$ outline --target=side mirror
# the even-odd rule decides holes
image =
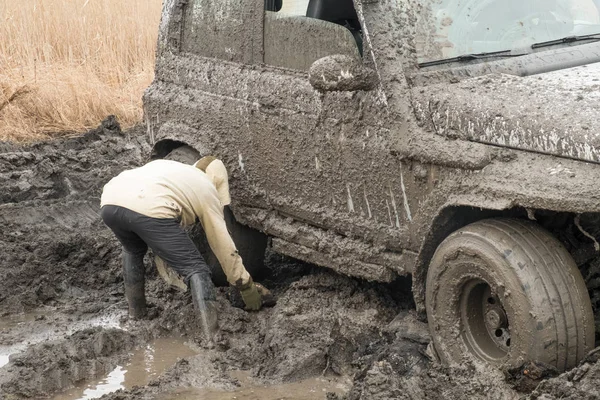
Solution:
[[[320,58],[312,64],[309,70],[309,82],[315,89],[322,92],[333,91],[369,91],[374,89],[378,83],[378,77],[376,71],[363,65],[361,61],[346,55],[333,55]]]

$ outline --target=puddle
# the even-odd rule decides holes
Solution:
[[[68,316],[60,312],[54,310],[44,309],[39,309],[27,313],[13,314],[6,316],[0,318],[0,332],[12,334],[17,339],[12,343],[4,345],[0,345],[0,369],[9,362],[9,355],[24,351],[28,346],[47,341],[61,338],[90,327],[101,326],[105,328],[112,328],[123,329],[119,322],[120,314],[113,312],[77,321],[68,321],[68,328],[64,330],[57,330],[56,327],[66,324]]]
[[[6,316],[0,318],[0,331],[11,329],[28,322],[32,322],[37,320],[40,318],[44,318],[48,315],[50,315],[50,311],[42,310],[39,310],[27,313],[13,314]]]
[[[125,376],[126,371],[122,366],[117,366],[106,378],[96,384],[89,384],[84,387],[77,387],[59,395],[54,397],[55,400],[88,399],[95,399],[107,394],[118,390],[124,388]]]
[[[24,344],[20,344],[22,345],[4,346],[0,346],[0,369],[4,366],[9,363],[9,359],[10,355],[23,351],[26,347]]]
[[[249,373],[244,371],[234,371],[229,374],[238,380],[242,386],[234,391],[226,391],[211,389],[186,389],[174,391],[155,398],[158,400],[196,400],[200,399],[205,400],[307,400],[326,399],[327,392],[332,392],[338,394],[344,394],[350,389],[350,382],[340,378],[314,378],[292,383],[273,385],[266,385],[260,384],[254,381],[249,377]]]
[[[156,340],[133,352],[127,364],[118,366],[105,377],[93,382],[85,382],[74,388],[55,396],[54,400],[85,400],[98,398],[105,394],[121,389],[129,389],[135,386],[143,386],[159,376],[169,367],[175,364],[178,358],[188,357],[198,353],[188,346],[182,338],[163,338]]]
[[[9,360],[10,354],[13,354],[11,353],[9,354],[0,354],[0,368],[7,364],[8,364]]]
[[[37,321],[40,317],[44,318],[51,313],[46,310],[38,310],[27,313],[13,314],[6,316],[0,317],[0,332],[20,327],[18,326]],[[7,346],[0,346],[0,368],[8,364],[10,355],[22,351],[27,345],[20,343],[22,344],[18,344]]]

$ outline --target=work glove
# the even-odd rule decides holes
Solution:
[[[240,293],[245,304],[246,310],[253,311],[257,311],[261,309],[262,303],[262,299],[256,284],[251,280],[247,284],[240,288]]]
[[[272,307],[276,305],[276,300],[272,293],[266,288],[262,285],[258,283],[252,284],[255,286],[261,298],[261,307]],[[229,301],[232,306],[238,308],[247,308],[244,298],[242,297],[241,290],[239,286],[231,286],[228,294],[227,295]],[[248,287],[249,283],[243,286]]]
[[[276,301],[272,293],[265,287],[261,284],[257,283],[255,283],[255,285],[261,297],[262,306],[265,307],[272,307],[276,305]]]

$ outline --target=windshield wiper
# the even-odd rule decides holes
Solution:
[[[550,46],[567,43],[571,43],[579,41],[596,40],[600,40],[600,32],[595,34],[584,35],[574,36],[569,36],[559,39],[536,43],[531,46],[533,49]]]
[[[419,67],[426,67],[444,64],[458,62],[470,61],[480,59],[499,57],[516,57],[525,55],[527,54],[519,53],[515,54],[510,50],[505,50],[501,51],[479,53],[467,54],[451,58],[438,60],[419,63]]]

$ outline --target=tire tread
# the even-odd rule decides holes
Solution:
[[[570,328],[577,325],[574,314],[567,312],[563,306],[568,297],[570,305],[573,312],[571,295],[565,279],[555,279],[556,273],[563,277],[563,273],[564,268],[560,268],[557,258],[557,252],[550,251],[544,243],[548,238],[549,234],[544,231],[538,232],[533,232],[529,227],[534,225],[517,220],[497,220],[497,224],[502,226],[508,230],[512,230],[514,235],[519,235],[527,246],[521,246],[525,252],[529,255],[534,265],[533,259],[545,260],[545,268],[536,268],[538,274],[544,283],[544,287],[554,289],[547,291],[550,299],[550,304],[552,308],[554,320],[558,327],[557,332],[565,332],[564,339],[557,337],[556,350],[556,354],[557,366],[563,369],[576,362],[577,350],[574,354],[575,356],[571,361],[568,354],[573,354],[571,347],[576,347],[579,340],[576,331],[574,336],[570,335]],[[563,300],[558,303],[554,302],[556,298]],[[564,340],[565,346],[561,348],[560,343]],[[565,250],[560,248],[556,248],[557,251]],[[544,245],[543,249],[538,245]]]
[[[538,345],[532,347],[528,354],[533,360],[539,357],[562,371],[576,366],[594,346],[594,317],[589,296],[582,275],[567,249],[550,233],[533,221],[505,218],[480,220],[462,228],[448,236],[438,248],[440,256],[434,255],[435,267],[428,272],[427,285],[427,308],[436,316],[438,281],[446,273],[444,257],[460,252],[461,246],[471,246],[475,243],[481,243],[472,248],[476,255],[478,246],[483,246],[481,251],[488,252],[506,260],[510,269],[515,271],[520,278],[509,286],[515,289],[515,284],[527,285],[523,287],[523,299],[527,298],[535,308],[530,312],[530,322],[532,327],[539,326],[540,333]],[[434,320],[432,329],[440,329]]]

